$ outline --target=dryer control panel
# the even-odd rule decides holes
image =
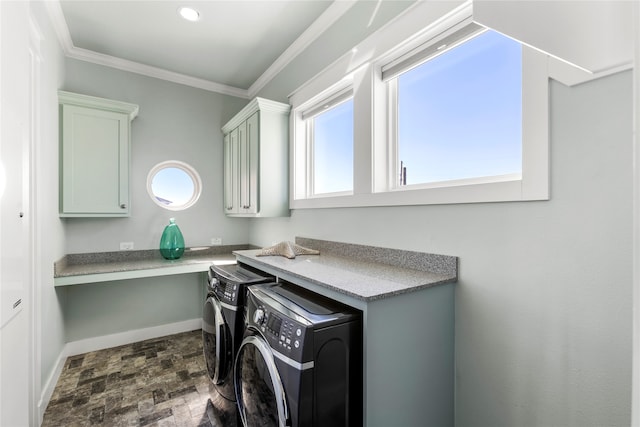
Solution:
[[[216,285],[215,283],[213,287],[214,292],[217,296],[220,301],[228,303],[232,305],[238,305],[238,301],[239,293],[238,295],[239,286],[237,283],[231,282],[222,282],[218,280]]]
[[[214,293],[220,301],[235,306],[240,306],[244,305],[246,290],[247,286],[258,283],[271,282],[273,278],[267,275],[261,275],[253,271],[250,271],[237,265],[223,265],[219,266],[213,265],[209,268],[207,293]]]

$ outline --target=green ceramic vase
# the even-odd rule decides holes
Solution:
[[[164,230],[160,242],[160,251],[162,256],[166,259],[173,260],[178,259],[183,255],[185,248],[184,238],[174,218],[170,218],[169,223]]]

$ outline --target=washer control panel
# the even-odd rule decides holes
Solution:
[[[302,361],[302,350],[306,328],[301,324],[265,306],[259,306],[255,310],[249,320],[259,329],[268,340],[273,349],[294,360],[298,361]]]

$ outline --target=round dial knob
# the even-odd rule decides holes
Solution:
[[[258,324],[260,324],[263,322],[265,315],[264,311],[262,309],[258,308],[254,313],[253,318],[254,322]]]

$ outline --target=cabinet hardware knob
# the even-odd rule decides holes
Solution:
[[[127,205],[124,203],[120,205],[120,208],[125,209],[127,208]]]
[[[19,217],[22,218],[24,217],[24,212],[19,212]]]

